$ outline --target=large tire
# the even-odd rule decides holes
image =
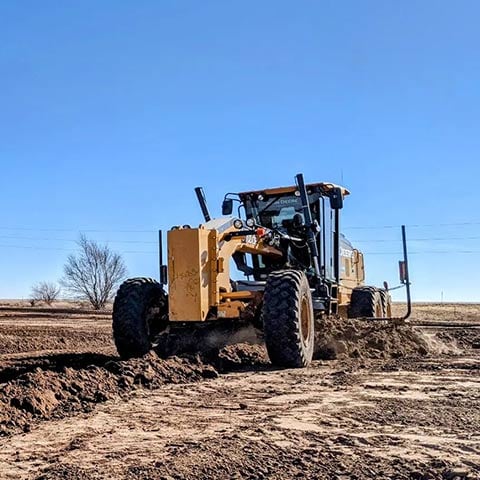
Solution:
[[[382,317],[384,316],[381,296],[379,291],[374,287],[364,286],[354,288],[352,292],[350,304],[348,308],[348,318],[374,317]]]
[[[262,315],[265,343],[271,363],[277,366],[293,368],[299,368],[308,366],[312,360],[314,348],[314,317],[311,294],[308,280],[303,272],[294,270],[283,270],[269,274],[267,280],[264,293]]]
[[[149,278],[135,278],[125,281],[120,287],[114,301],[112,318],[113,322],[113,335],[119,356],[125,359],[142,356],[151,349],[153,339],[165,327],[168,320],[168,312],[167,297],[162,287],[156,280]]]
[[[379,289],[379,292],[381,299],[383,311],[383,316],[386,317],[391,317],[392,315],[392,302],[390,293],[387,290],[383,289]]]

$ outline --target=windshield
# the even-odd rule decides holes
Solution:
[[[300,197],[292,195],[290,196],[280,196],[263,199],[250,200],[246,202],[246,209],[247,217],[253,217],[263,226],[274,229],[284,228],[290,222],[296,214],[301,214],[303,221],[303,211]]]

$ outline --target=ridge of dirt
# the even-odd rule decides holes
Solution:
[[[81,412],[90,412],[96,404],[104,402],[117,396],[125,396],[137,388],[156,389],[167,384],[194,382],[217,377],[219,372],[242,370],[253,368],[271,368],[264,345],[237,344],[225,347],[215,354],[203,359],[196,355],[187,355],[180,357],[160,358],[153,350],[143,357],[122,361],[108,355],[93,353],[58,354],[4,361],[0,368],[0,437],[20,431],[29,432],[34,422],[59,418]]]
[[[399,358],[410,356],[424,356],[430,353],[437,353],[438,344],[434,344],[423,332],[415,330],[408,324],[395,324],[387,322],[367,321],[352,319],[343,319],[325,318],[316,320],[315,329],[316,333],[315,344],[316,344],[314,357],[318,359],[357,358],[376,358],[380,359]]]
[[[199,358],[183,358],[173,357],[166,360],[160,359],[153,351],[143,357],[124,361],[106,361],[101,366],[93,364],[82,368],[63,367],[62,371],[47,370],[37,367],[32,372],[22,373],[16,378],[0,385],[0,435],[6,435],[20,431],[29,431],[33,422],[61,417],[74,413],[91,411],[96,404],[129,392],[140,387],[154,389],[168,383],[185,383],[218,376],[217,371],[210,365],[202,363]]]

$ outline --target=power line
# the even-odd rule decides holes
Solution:
[[[53,228],[48,228],[5,226],[0,226],[0,230],[8,231],[30,231],[53,232],[74,232],[97,233],[155,233],[158,231],[154,229],[145,230],[143,229],[123,229],[119,230],[99,229],[85,229],[81,228],[75,229]],[[431,224],[407,224],[406,226],[409,228],[436,227],[455,226],[465,226],[480,225],[480,221],[470,222],[445,223]],[[369,226],[363,225],[344,226],[344,228],[349,230],[358,229],[372,230],[379,229],[395,229],[399,228],[399,225],[371,225]]]
[[[23,249],[40,250],[63,251],[71,252],[72,253],[81,251],[79,250],[74,250],[66,248],[54,247],[29,246],[26,245],[22,246],[18,245],[4,245],[0,244],[0,249],[5,248],[14,248]],[[144,251],[128,250],[124,250],[119,253],[140,254],[158,254],[158,251]]]
[[[436,250],[414,251],[410,251],[408,255],[425,254],[480,254],[480,250],[458,250],[452,249],[450,250]],[[12,245],[0,244],[0,249],[5,248],[32,249],[30,250],[45,250],[58,251],[77,252],[80,250],[56,247],[46,247],[30,245]],[[123,250],[119,253],[138,254],[158,254],[158,251],[132,250]],[[402,255],[402,252],[398,251],[399,252],[361,252],[367,255]]]
[[[34,246],[8,245],[0,245],[0,248],[15,248],[24,249],[43,250],[64,251],[72,252],[73,250],[71,249],[55,247],[48,247]]]
[[[473,236],[469,237],[437,237],[415,238],[409,238],[407,242],[420,241],[438,241],[461,240],[479,240],[480,236]],[[358,239],[352,240],[355,244],[356,242],[361,243],[368,243],[372,242],[373,243],[381,243],[398,242],[398,239]]]
[[[78,239],[64,238],[40,237],[9,235],[0,235],[0,239],[47,241],[56,241],[77,243]],[[467,237],[436,237],[414,238],[409,238],[408,242],[421,241],[439,241],[462,240],[480,240],[480,236],[471,236]],[[114,243],[137,244],[142,244],[157,245],[159,241],[129,240],[113,240],[109,239],[105,240],[99,240],[95,239],[95,241],[103,243]],[[351,240],[355,243],[391,243],[398,242],[398,239],[380,239],[377,238],[373,239],[359,239]]]
[[[77,244],[78,240],[65,238],[54,238],[38,237],[34,237],[10,235],[0,235],[0,239],[25,240],[51,241],[73,242]],[[105,243],[116,243],[139,244],[154,244],[154,245],[158,244],[158,241],[152,241],[130,240],[96,240],[94,241]]]
[[[461,222],[459,223],[450,223],[428,224],[407,224],[406,227],[411,228],[436,227],[457,226],[465,226],[480,225],[480,222]],[[398,229],[400,225],[379,225],[381,226],[376,225],[368,226],[363,225],[361,226],[350,226],[342,227],[346,230],[360,229],[364,230],[387,229]]]
[[[424,251],[409,251],[407,255],[428,254],[480,254],[480,250],[428,250]],[[362,252],[363,254],[368,255],[403,255],[403,252]]]
[[[51,232],[68,232],[101,233],[156,233],[158,230],[131,230],[127,229],[121,230],[114,230],[92,229],[69,229],[47,228],[19,227],[10,227],[0,226],[0,230],[9,231],[28,231]]]

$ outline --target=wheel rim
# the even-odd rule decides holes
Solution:
[[[311,323],[308,298],[304,295],[301,302],[301,320],[300,324],[301,328],[302,340],[305,345],[307,345],[309,341],[311,333]]]

